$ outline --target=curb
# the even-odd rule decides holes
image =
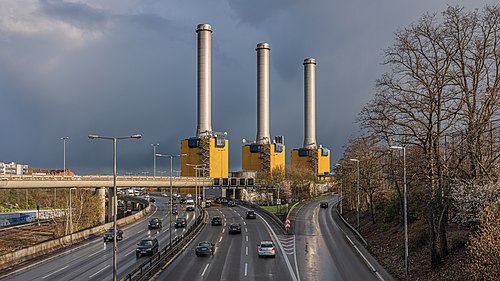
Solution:
[[[339,209],[338,211],[339,204],[337,203],[335,207],[336,211],[338,215],[341,219],[344,224],[349,228],[350,228],[350,230],[354,232],[358,238],[362,241],[365,246],[368,246],[368,244],[364,238],[354,227],[349,224],[339,212]]]

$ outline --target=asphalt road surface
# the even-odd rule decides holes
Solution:
[[[17,280],[21,281],[32,280],[41,280],[45,281],[54,280],[112,280],[113,268],[113,242],[104,243],[102,237],[97,238],[77,244],[61,253],[43,258],[23,265],[1,276],[0,279],[7,280]],[[157,207],[155,211],[133,223],[122,228],[124,239],[117,242],[117,274],[118,278],[124,277],[128,273],[147,260],[149,256],[144,256],[138,259],[135,255],[136,244],[143,238],[149,236],[153,236],[158,238],[160,249],[169,243],[169,212],[168,199],[163,197],[155,197]],[[148,230],[148,220],[152,217],[159,217],[163,223],[163,228],[160,230]],[[185,216],[188,220],[188,227],[192,224],[195,217],[195,212],[185,212],[180,208],[179,216]],[[182,228],[175,229],[172,224],[172,238],[186,230]],[[176,215],[173,215],[172,222],[175,221]]]
[[[209,222],[200,234],[175,261],[157,276],[156,280],[260,280],[293,280],[291,270],[277,244],[277,236],[272,233],[259,215],[254,219],[245,219],[246,209],[242,207],[214,206],[206,209],[209,215]],[[257,252],[257,244],[266,240],[275,241],[276,253],[276,258],[259,258]],[[198,241],[210,241],[216,245],[215,255],[197,257],[194,251]],[[227,227],[233,222],[241,224],[242,234],[228,234]],[[222,226],[211,226],[210,221],[213,216],[220,216],[223,220]]]

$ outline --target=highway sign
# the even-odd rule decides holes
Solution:
[[[281,205],[281,199],[277,198],[279,199],[276,199],[276,203],[277,205]]]

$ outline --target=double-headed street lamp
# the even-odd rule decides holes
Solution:
[[[343,198],[342,191],[343,181],[344,180],[340,179],[340,205],[339,203],[340,207],[340,214],[344,213],[343,212],[342,205]],[[338,164],[335,164],[336,167],[340,167],[342,170],[342,165],[337,163]]]
[[[113,140],[113,180],[114,184],[113,187],[114,197],[112,205],[113,217],[113,232],[114,230],[113,237],[113,281],[117,281],[117,239],[116,241],[117,231],[116,225],[117,217],[117,189],[116,182],[117,174],[116,147],[117,140],[128,139],[135,138],[133,139],[138,139],[142,138],[142,134],[129,135],[131,136],[112,137],[93,135],[88,135],[88,139],[98,139]],[[109,203],[111,204],[111,200]]]
[[[360,205],[359,188],[359,160],[354,158],[351,158],[350,161],[356,162],[357,170],[357,207],[357,229],[359,232],[359,221],[360,213],[359,215],[360,209]]]
[[[153,164],[154,164],[153,167],[153,177],[156,177],[156,155],[157,157],[156,152],[156,147],[160,145],[157,143],[152,144],[151,145],[153,148],[153,161],[154,159]]]
[[[404,225],[405,245],[405,271],[407,275],[409,271],[408,248],[408,233],[407,212],[407,197],[406,176],[406,156],[405,147],[403,146],[392,146],[390,147],[391,149],[402,150],[403,152],[403,164],[404,176],[403,174],[404,188],[403,194],[404,200]]]
[[[198,176],[198,171],[204,169],[205,169],[205,164],[196,164],[198,165],[192,164],[185,164],[188,166],[193,167],[193,168],[195,171],[195,197],[196,208],[198,208],[198,184],[197,180]]]
[[[172,220],[173,202],[172,183],[172,161],[173,157],[180,157],[188,155],[186,154],[175,155],[155,154],[155,158],[158,157],[169,157],[170,159],[170,210],[169,221],[170,219],[169,226],[169,233],[170,247],[172,244],[172,231],[171,233],[172,225]]]

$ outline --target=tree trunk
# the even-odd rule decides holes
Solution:
[[[447,256],[448,254],[447,238],[446,234],[447,214],[448,205],[445,203],[440,215],[439,222],[439,239],[440,253],[440,257],[443,258]]]
[[[372,224],[375,224],[374,210],[373,205],[373,193],[370,193],[369,198],[370,202],[369,203],[370,207],[370,211],[372,220]]]
[[[434,225],[434,208],[431,203],[427,208],[427,219],[429,231],[429,247],[431,259],[431,268],[434,269],[438,267],[440,263],[440,258],[438,253],[436,250],[436,241]]]

